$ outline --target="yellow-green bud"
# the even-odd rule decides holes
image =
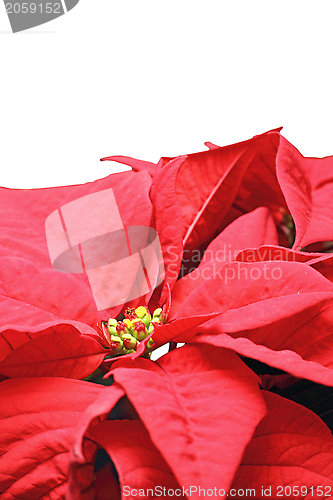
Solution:
[[[146,327],[148,327],[151,317],[150,313],[147,307],[145,306],[140,306],[134,310],[138,318],[144,323]]]
[[[114,354],[120,354],[123,350],[123,342],[121,338],[115,335],[111,335],[110,347]]]
[[[159,319],[162,312],[162,308],[158,308],[154,311],[153,316],[153,318],[158,317]]]
[[[127,333],[128,334],[123,334],[122,337],[123,344],[126,350],[131,350],[136,348],[137,342],[137,341],[131,334]]]
[[[110,334],[111,335],[115,335],[116,333],[117,320],[110,318],[108,321],[107,327]]]

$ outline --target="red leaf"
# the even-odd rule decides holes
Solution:
[[[275,350],[267,348],[263,345],[257,344],[247,338],[240,337],[234,338],[227,334],[222,333],[214,335],[201,334],[194,337],[191,341],[193,343],[205,343],[219,347],[231,349],[241,355],[258,360],[270,366],[284,371],[298,378],[311,380],[317,383],[329,386],[333,386],[333,369],[328,368],[317,362],[307,360],[295,352],[290,350]]]
[[[130,420],[120,420],[118,421],[105,421],[90,429],[90,434],[97,444],[106,450],[116,467],[119,477],[123,497],[127,497],[132,499],[136,496],[140,495],[139,490],[144,490],[145,492],[149,489],[157,493],[143,496],[154,499],[159,497],[159,490],[163,491],[163,488],[177,490],[178,494],[181,490],[171,470],[160,453],[152,443],[149,434],[143,424],[140,420],[128,421]]]
[[[305,266],[299,263],[283,262],[271,262],[247,264],[238,262],[223,265],[217,270],[215,278],[211,277],[194,290],[182,304],[175,317],[192,316],[210,312],[224,313],[200,327],[200,332],[213,333],[235,333],[275,324],[281,320],[290,323],[292,317],[301,322],[303,317],[295,316],[302,311],[304,316],[306,311],[305,321],[315,317],[329,307],[329,301],[332,301],[332,284],[309,266]],[[276,329],[266,338],[269,343],[268,347],[276,346],[277,341],[280,348],[289,348],[283,342],[284,335]],[[187,342],[195,332],[190,336],[185,335],[177,339],[178,342]],[[317,336],[317,332],[312,333]]]
[[[289,209],[294,221],[296,230],[296,238],[294,244],[294,248],[300,248],[300,244],[307,229],[312,213],[311,186],[302,162],[302,157],[298,150],[282,137],[281,138],[276,160],[276,167],[278,179]]]
[[[246,449],[232,486],[234,490],[252,488],[256,489],[256,495],[251,498],[295,498],[299,496],[306,499],[326,497],[331,497],[333,489],[333,439],[330,431],[318,416],[309,410],[293,402],[271,393],[263,391],[268,409],[268,413],[259,424],[252,439]],[[262,495],[262,488],[266,491],[266,495]],[[234,498],[234,492],[227,498]]]
[[[82,185],[30,190],[1,189],[0,203],[2,236],[0,244],[0,312],[3,319],[2,325],[21,326],[32,326],[59,319],[80,321],[94,327],[101,318],[107,319],[107,315],[98,311],[86,273],[70,273],[60,272],[52,268],[45,233],[45,222],[49,215],[71,201],[109,188],[113,189],[118,209],[124,226],[133,225],[151,226],[152,206],[148,195],[151,183],[151,176],[146,172],[125,172]]]
[[[0,385],[1,406],[0,411],[1,426],[0,441],[0,483],[1,499],[6,500],[14,499],[19,500],[57,500],[64,497],[67,486],[68,458],[76,425],[82,413],[105,387],[80,381],[54,378],[4,380]],[[89,489],[93,480],[93,467],[91,460],[96,447],[93,443],[85,441],[85,450],[88,462],[81,470],[85,487]],[[81,500],[89,500],[93,498],[88,490],[82,495]]]
[[[333,181],[332,173],[333,161],[333,156],[323,158],[301,158],[302,163],[310,182],[311,187],[312,207],[312,216],[303,239],[300,243],[301,246],[309,245],[313,242],[326,241],[333,241],[333,235],[332,221],[333,215],[333,201],[332,197]]]
[[[54,325],[52,333],[43,334],[22,344],[8,354],[0,363],[0,373],[8,377],[33,377],[58,376],[81,379],[86,377],[96,370],[103,360],[108,351],[103,348],[97,341],[87,335],[82,335],[70,325],[59,325],[60,328]]]
[[[151,195],[154,208],[155,226],[158,233],[163,255],[163,260],[165,268],[165,280],[172,287],[178,277],[180,267],[182,259],[183,244],[182,241],[182,213],[174,190],[176,175],[187,157],[180,157],[171,161],[166,165],[158,169],[154,176],[154,182],[152,186]],[[161,296],[162,302],[167,291]]]
[[[312,263],[312,261],[319,259],[328,259],[329,257],[327,254],[309,253],[283,247],[270,245],[264,245],[259,248],[248,248],[238,253],[235,260],[242,262],[251,262],[274,261],[285,261],[307,263]]]
[[[276,161],[278,178],[296,227],[296,239],[293,248],[300,248],[318,242],[333,240],[332,218],[333,214],[332,187],[333,182],[332,173],[333,157],[321,158],[304,158],[295,147],[286,140],[282,136]]]
[[[205,322],[208,321],[218,315],[220,313],[210,313],[212,314],[201,315],[189,317],[180,318],[164,325],[157,326],[152,336],[155,343],[154,349],[160,346],[173,340],[174,339],[199,326]]]
[[[252,212],[238,218],[216,237],[208,247],[198,268],[175,283],[172,292],[172,305],[170,318],[174,317],[178,309],[187,296],[212,275],[217,266],[219,267],[224,263],[234,260],[239,252],[245,248],[252,247],[258,247],[265,244],[278,244],[276,227],[268,209],[264,207],[260,207]],[[183,258],[186,258],[185,251]]]
[[[265,206],[276,209],[286,206],[285,201],[276,177],[275,164],[275,158],[279,140],[279,132],[271,131],[247,141],[222,148],[217,148],[200,153],[189,155],[179,171],[175,188],[178,200],[182,209],[184,225],[184,246],[189,249],[200,247],[208,243],[216,233],[223,225],[223,220],[233,202],[244,213],[250,211],[260,206]]]
[[[216,237],[208,247],[200,264],[205,263],[210,260],[215,260],[227,262],[231,260],[235,260],[237,253],[244,249],[260,247],[264,245],[278,245],[278,236],[274,220],[269,210],[265,207],[259,207],[253,211],[240,217],[234,221]]]
[[[242,455],[245,446],[251,438],[254,429],[266,411],[257,386],[257,378],[240,360],[235,354],[227,350],[192,345],[177,349],[160,358],[157,363],[141,358],[134,361],[125,360],[122,367],[118,364],[114,371],[114,378],[123,388],[149,431],[152,440],[163,456],[180,484],[186,488],[193,485],[210,488],[218,487],[228,489]]]

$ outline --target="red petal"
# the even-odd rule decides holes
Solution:
[[[257,377],[230,351],[207,347],[199,347],[193,345],[177,349],[160,358],[157,363],[141,358],[132,361],[128,360],[114,370],[114,378],[125,390],[147,428],[153,442],[162,454],[180,484],[186,488],[193,485],[210,488],[218,487],[228,489],[242,455],[245,446],[251,438],[254,429],[266,411],[257,386]]]
[[[0,363],[0,373],[8,377],[33,377],[58,376],[81,379],[86,377],[96,370],[103,360],[108,351],[103,348],[97,341],[87,335],[82,335],[70,325],[60,325],[59,329],[56,324],[52,329],[52,333],[43,334],[22,344],[8,354]]]
[[[96,397],[104,387],[80,381],[53,378],[25,379],[7,380],[0,383],[0,396],[1,400],[0,415],[1,422],[0,445],[0,488],[3,500],[12,499],[30,500],[37,499],[48,499],[57,500],[64,497],[67,486],[68,459],[75,427],[83,411]],[[93,479],[93,467],[91,460],[96,446],[86,441],[85,448],[87,463],[81,470],[85,488],[91,487]],[[91,494],[87,490],[80,500],[91,500]]]
[[[268,409],[268,413],[259,424],[250,443],[246,449],[232,487],[234,489],[254,488],[257,494],[251,498],[295,498],[299,496],[307,499],[325,497],[331,497],[333,489],[333,439],[330,431],[318,416],[309,410],[293,402],[271,393],[263,391]],[[262,488],[266,491],[266,495],[262,495]]]

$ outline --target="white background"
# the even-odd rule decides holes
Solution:
[[[12,34],[4,5],[0,5],[1,80],[0,137],[0,184],[9,187],[26,188],[81,183],[108,175],[117,164],[98,161],[100,157],[116,154],[156,161],[162,156],[172,156],[203,150],[207,140],[223,145],[241,141],[270,129],[284,125],[283,135],[308,157],[333,155],[332,95],[333,91],[332,50],[333,2],[329,1],[267,0],[201,0],[167,0],[80,0],[79,4],[67,14],[49,23],[25,32]]]

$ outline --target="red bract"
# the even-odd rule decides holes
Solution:
[[[265,489],[273,488],[270,498],[278,497],[277,487],[282,487],[283,498],[298,496],[295,486],[306,486],[305,498],[320,497],[320,487],[332,488],[332,438],[326,425],[311,411],[277,395],[259,390],[260,379],[239,357],[267,380],[272,366],[294,376],[333,387],[333,258],[324,252],[333,235],[329,221],[333,219],[331,159],[306,159],[281,136],[278,128],[244,142],[221,148],[208,143],[209,151],[172,158],[161,158],[157,165],[119,156],[106,158],[131,165],[137,172],[125,172],[82,186],[27,191],[3,190],[1,201],[6,219],[6,237],[0,247],[1,298],[0,375],[18,378],[0,383],[4,404],[2,423],[7,429],[2,444],[4,455],[1,499],[18,498],[26,499],[45,498],[80,500],[144,496],[159,498],[158,488],[180,492],[190,498],[202,498],[200,491],[225,491],[224,498],[242,498],[241,489],[255,488],[255,498],[263,498]],[[46,218],[64,204],[112,187],[123,226],[139,226],[156,230],[163,255],[165,275],[161,285],[114,307],[98,310],[86,273],[61,273],[52,268],[44,228]],[[188,343],[154,362],[141,357],[153,343],[155,347],[171,341]],[[86,377],[101,365],[115,381],[110,388],[68,379]],[[105,450],[115,465],[119,478],[107,463],[92,474],[97,446]],[[117,322],[100,323],[127,310],[122,326],[124,345],[117,337]],[[119,418],[119,406],[125,401],[133,406],[130,417]],[[153,324],[145,307],[137,319],[134,308],[147,305],[151,313],[161,306]],[[113,344],[126,355],[104,360]],[[118,279],[108,276],[117,291],[128,278],[126,272]],[[33,482],[29,466],[31,457],[37,465]],[[68,455],[72,443],[68,489]],[[294,383],[294,378],[284,375],[285,383]],[[259,369],[251,360],[265,362]],[[131,321],[143,322],[137,330]],[[38,463],[37,446],[43,449]]]

